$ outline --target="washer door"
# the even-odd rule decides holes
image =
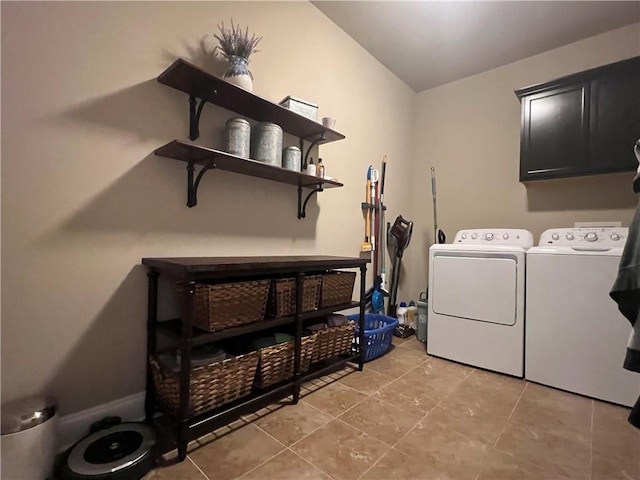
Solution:
[[[517,264],[515,258],[503,257],[482,257],[437,255],[433,260],[433,279],[432,292],[433,311],[437,314],[471,320],[511,326],[515,325],[517,316],[516,296],[517,280]]]

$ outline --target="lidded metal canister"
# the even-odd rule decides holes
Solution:
[[[250,152],[250,133],[251,129],[248,121],[242,118],[231,118],[226,123],[226,151],[234,155],[244,158],[249,158]]]
[[[265,122],[256,124],[251,139],[251,158],[271,165],[280,167],[282,164],[282,147],[283,131],[281,127],[273,123]]]
[[[295,146],[288,146],[283,149],[282,156],[282,164],[283,168],[299,172],[301,171],[301,151],[299,147]]]

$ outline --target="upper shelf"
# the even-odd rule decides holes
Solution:
[[[316,141],[321,144],[344,139],[345,136],[318,123],[209,73],[182,59],[178,59],[160,75],[157,80],[161,83],[201,99],[260,122],[272,122],[278,124],[286,132],[299,138],[311,141]]]

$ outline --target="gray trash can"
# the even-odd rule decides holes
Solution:
[[[428,309],[427,292],[421,292],[417,303],[418,309],[418,314],[417,331],[416,335],[418,340],[426,344],[427,331]]]
[[[46,396],[34,396],[2,404],[1,410],[1,448],[2,480],[44,480],[48,478],[53,478],[53,469],[57,444],[57,402],[54,398]]]

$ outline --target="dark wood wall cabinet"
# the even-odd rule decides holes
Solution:
[[[147,372],[145,410],[146,421],[155,424],[162,433],[160,450],[167,451],[177,447],[180,461],[186,457],[188,442],[232,421],[243,415],[254,412],[276,401],[292,395],[292,403],[297,403],[300,395],[301,384],[305,381],[335,370],[348,363],[362,371],[364,359],[359,345],[364,345],[365,280],[367,260],[358,258],[323,256],[274,256],[268,257],[143,258],[142,262],[148,269]],[[262,389],[255,385],[236,400],[192,414],[190,405],[198,400],[190,397],[194,383],[198,383],[200,374],[194,373],[192,351],[195,347],[214,342],[241,340],[255,333],[288,327],[294,332],[294,361],[291,377]],[[278,317],[266,316],[264,320],[215,331],[205,331],[195,327],[197,313],[194,300],[199,285],[206,284],[258,281],[284,277],[295,278],[296,305],[292,314]],[[350,331],[347,345],[348,353],[328,357],[309,366],[303,371],[301,361],[304,327],[331,313],[359,307],[358,340],[354,342]],[[321,303],[317,308],[309,311],[303,308],[303,286],[306,276],[330,273],[335,269],[358,269],[360,274],[360,299],[324,308]],[[158,321],[159,279],[162,275],[175,285],[175,294],[180,293],[182,318]],[[179,369],[172,375],[179,378],[169,392],[163,386],[163,392],[158,392],[154,380],[154,371],[157,377],[157,357],[164,352],[180,352]],[[167,407],[167,394],[174,400],[174,408]],[[213,395],[223,396],[217,389]],[[161,348],[161,335],[165,341]]]
[[[210,103],[256,121],[277,123],[285,132],[298,138],[300,148],[306,161],[312,148],[318,145],[344,139],[345,136],[314,121],[213,75],[182,59],[178,59],[157,78],[158,82],[183,92],[189,95],[189,139],[196,140],[199,136],[199,125],[201,114],[206,103]],[[316,177],[259,162],[254,160],[238,157],[223,151],[174,140],[155,150],[155,155],[187,162],[187,206],[192,207],[197,204],[197,190],[203,175],[211,169],[219,169],[297,186],[298,190],[298,218],[304,218],[306,214],[306,205],[313,194],[328,188],[343,187],[339,182]],[[200,165],[201,169],[196,174],[194,165]],[[309,189],[305,197],[302,192]]]
[[[631,171],[637,170],[637,163],[633,151],[634,144],[640,137],[640,56],[582,72],[541,84],[514,91],[522,105],[520,165],[520,181],[525,181]]]

